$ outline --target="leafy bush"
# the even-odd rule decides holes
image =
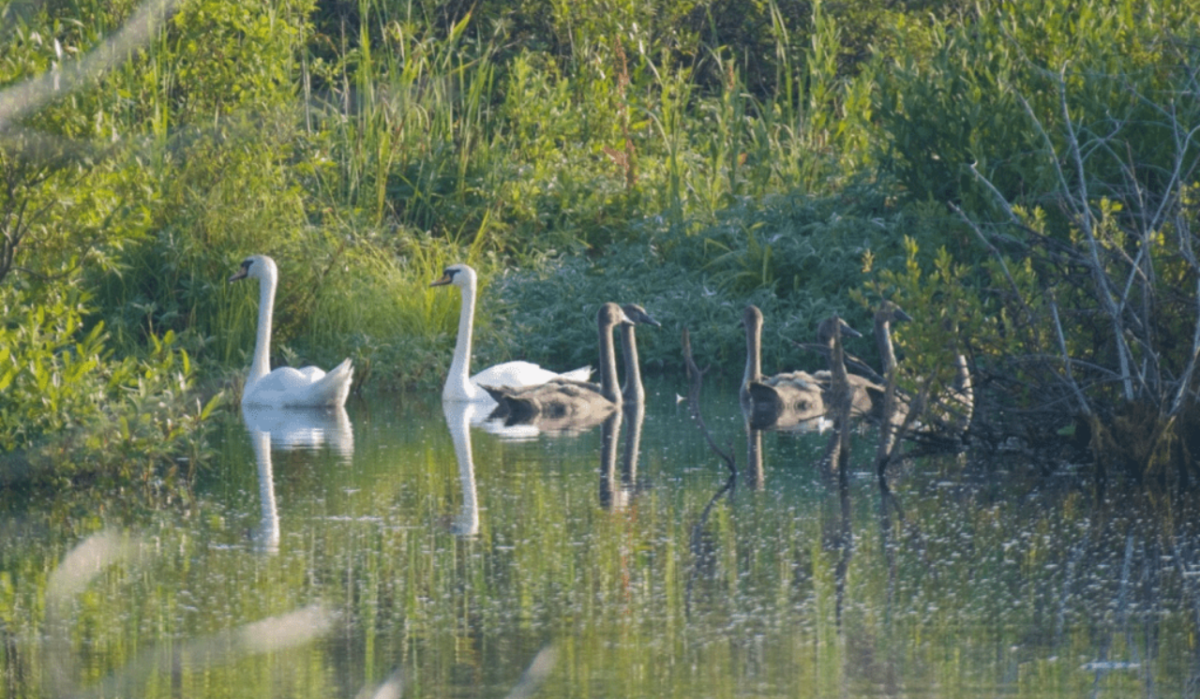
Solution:
[[[1200,344],[1193,181],[1200,155],[1194,136],[1200,122],[1200,108],[1177,95],[1196,90],[1194,38],[1200,30],[1195,3],[1030,2],[987,5],[970,31],[941,31],[930,61],[913,60],[896,68],[881,84],[880,117],[889,134],[894,171],[913,195],[948,202],[972,231],[973,244],[940,255],[936,273],[921,282],[917,265],[892,281],[936,308],[955,297],[976,320],[956,330],[955,346],[973,345],[1009,402],[1036,417],[1023,423],[1027,436],[1041,440],[1058,432],[1084,434],[1098,460],[1139,478],[1177,473],[1182,481],[1200,476],[1185,436],[1195,423],[1195,380]],[[982,263],[974,279],[957,271],[962,263]],[[937,337],[944,324],[927,331],[927,341]],[[926,359],[935,356],[923,347],[915,353]]]
[[[943,213],[920,207],[893,209],[879,191],[865,185],[840,196],[813,198],[798,194],[744,202],[722,214],[717,223],[691,231],[645,221],[642,235],[648,242],[611,245],[602,257],[567,256],[525,272],[509,271],[500,282],[493,314],[508,321],[499,327],[511,344],[504,349],[510,355],[521,354],[561,369],[596,362],[594,312],[603,301],[640,303],[665,326],[659,330],[650,329],[638,334],[640,354],[646,372],[682,372],[679,332],[688,327],[699,363],[711,362],[724,376],[739,376],[745,360],[745,335],[739,324],[745,304],[757,304],[764,313],[763,363],[768,369],[824,368],[826,360],[793,344],[814,342],[817,323],[835,312],[869,336],[870,311],[852,300],[852,292],[864,284],[863,258],[869,254],[874,267],[903,271],[906,259],[905,234],[950,243],[964,232]],[[851,350],[869,360],[877,358],[872,339],[854,340]]]
[[[144,360],[111,358],[102,322],[85,331],[86,297],[78,292],[52,293],[34,305],[31,294],[8,287],[0,287],[0,304],[7,322],[0,328],[0,450],[24,454],[36,477],[58,478],[99,472],[135,480],[149,479],[159,467],[175,468],[175,459],[187,457],[192,464],[203,449],[203,423],[221,400],[219,394],[202,407],[192,392],[193,370],[186,352],[174,349],[172,332],[153,342],[154,348]],[[20,475],[9,471],[4,480]]]
[[[904,34],[903,39],[918,45],[901,48],[879,73],[874,109],[882,131],[883,162],[915,200],[959,201],[967,211],[995,212],[993,194],[973,173],[981,173],[1007,199],[1023,198],[1027,204],[1058,187],[1055,173],[1043,156],[1047,134],[1059,150],[1066,145],[1062,134],[1055,129],[1063,117],[1058,81],[1065,80],[1072,120],[1089,131],[1086,145],[1106,149],[1107,134],[1121,125],[1156,121],[1159,108],[1151,95],[1172,93],[1183,79],[1176,68],[1192,61],[1189,39],[1200,30],[1196,2],[1166,2],[1025,0],[982,3],[974,20],[962,26],[932,24],[927,32]],[[1150,167],[1169,167],[1170,151],[1154,129],[1128,129],[1120,139]],[[1083,175],[1100,183],[1118,183],[1125,177],[1122,153],[1112,158],[1088,158]],[[1050,127],[1040,132],[1030,124],[1030,116]],[[1065,233],[1066,221],[1059,221],[1059,233]]]

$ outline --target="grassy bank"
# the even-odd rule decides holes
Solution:
[[[1154,437],[1116,466],[1138,477],[1196,477],[1183,426],[1194,420],[1198,270],[1193,230],[1196,107],[1175,97],[1194,86],[1195,2],[855,3],[583,3],[245,2],[190,0],[171,5],[144,41],[107,66],[89,67],[140,9],[126,3],[0,4],[1,212],[6,238],[0,278],[7,297],[41,306],[68,291],[88,296],[78,333],[102,326],[93,376],[108,376],[125,357],[151,357],[168,332],[200,381],[225,386],[248,362],[255,322],[255,295],[223,282],[247,253],[270,253],[281,267],[273,358],[278,364],[356,362],[360,391],[434,390],[448,365],[457,314],[456,294],[427,287],[447,263],[467,260],[485,279],[477,362],[523,357],[562,368],[591,360],[590,313],[578,299],[639,301],[668,326],[644,341],[648,371],[678,371],[678,329],[688,325],[723,373],[736,374],[741,361],[740,308],[753,301],[767,314],[766,367],[820,365],[788,342],[808,340],[818,319],[835,310],[866,328],[869,307],[883,297],[896,298],[917,320],[899,331],[903,386],[914,392],[949,383],[953,355],[966,354],[982,386],[981,440],[1120,440],[1121,415],[1146,413]],[[17,450],[53,440],[66,426],[44,420]],[[36,392],[4,402],[5,411],[39,411]],[[19,313],[9,312],[6,327],[29,328]]]

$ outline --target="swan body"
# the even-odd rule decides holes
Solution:
[[[597,316],[601,381],[599,385],[582,381],[559,378],[537,386],[518,388],[483,385],[485,389],[498,404],[493,416],[505,418],[508,424],[535,421],[554,425],[557,430],[561,424],[577,427],[580,422],[589,426],[602,421],[623,403],[617,385],[617,373],[612,331],[617,325],[631,323],[620,307],[614,303],[604,303]]]
[[[824,402],[819,382],[814,375],[804,371],[781,372],[781,373],[750,382],[748,389],[752,399],[757,404],[775,404],[779,410],[820,411]]]
[[[300,368],[282,367],[271,371],[269,358],[274,298],[278,281],[277,267],[270,257],[263,255],[252,255],[243,261],[237,273],[230,277],[229,283],[246,278],[255,278],[259,280],[260,293],[259,314],[254,355],[241,400],[243,406],[284,407],[339,407],[344,405],[352,383],[353,371],[351,362],[348,358],[328,373],[314,366]]]
[[[642,306],[635,304],[624,304],[621,309],[631,323],[619,325],[621,339],[624,374],[624,383],[622,387],[622,395],[625,405],[639,405],[645,402],[645,391],[642,383],[636,343],[635,327],[639,324],[661,328],[661,323],[649,315]]]
[[[874,420],[882,419],[885,412],[884,406],[886,387],[877,383],[866,377],[856,374],[847,373],[847,383],[849,387],[852,417],[859,418],[865,417]],[[827,396],[832,386],[833,378],[830,371],[826,369],[815,372],[814,377],[823,393]]]
[[[884,301],[874,313],[874,332],[881,361],[882,374],[880,382],[871,377],[848,373],[847,378],[851,400],[851,416],[857,418],[867,417],[873,420],[903,422],[908,410],[908,402],[893,388],[894,398],[888,399],[888,384],[897,365],[890,330],[891,322],[910,321],[911,317],[892,301]],[[815,374],[823,389],[828,391],[832,381],[830,371],[826,370]],[[849,327],[843,323],[843,332]],[[855,332],[853,336],[862,336]]]
[[[462,302],[457,337],[452,363],[442,392],[443,401],[484,403],[489,407],[495,407],[495,401],[482,386],[518,388],[540,385],[556,379],[568,379],[587,382],[593,370],[588,366],[559,374],[527,361],[512,361],[495,365],[469,376],[472,345],[473,319],[478,281],[476,272],[467,264],[455,264],[446,268],[439,279],[431,283],[431,286],[455,285],[461,289]]]
[[[510,389],[485,387],[499,404],[491,416],[501,419],[506,426],[523,425],[535,425],[539,432],[572,434],[585,431],[606,420],[619,409],[619,404],[609,401],[598,392],[594,384],[564,379],[557,379],[545,384],[524,389]]]
[[[739,395],[743,408],[749,415],[752,426],[757,429],[779,425],[781,421],[789,423],[806,421],[821,416],[825,411],[824,398],[821,386],[813,375],[802,371],[784,372],[770,376],[763,376],[761,370],[761,332],[764,320],[761,312],[756,306],[750,305],[744,310],[742,324],[745,328],[747,343],[747,360]]]

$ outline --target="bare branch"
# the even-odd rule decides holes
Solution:
[[[1088,402],[1077,382],[1074,378],[1071,362],[1066,344],[1065,337],[1059,316],[1055,295],[1051,291],[1049,305],[1054,322],[1062,357],[1063,366],[1066,373],[1066,381],[1076,395],[1081,410],[1085,416],[1090,416],[1092,411]]]
[[[1110,289],[1111,282],[1105,273],[1100,259],[1099,246],[1090,205],[1085,173],[1084,164],[1067,101],[1065,79],[1060,75],[1056,78],[1062,115],[1064,122],[1064,130],[1079,180],[1076,204],[1080,213],[1078,221],[1087,239],[1091,257],[1090,264],[1097,297],[1108,314],[1113,328],[1126,400],[1132,401],[1134,397],[1131,375],[1133,371],[1129,349],[1124,337],[1124,328]]]
[[[1007,264],[997,248],[992,244],[978,227],[965,213],[961,208],[952,202],[948,205],[973,231],[1000,265],[1003,272],[1013,291],[1014,296],[1020,304],[1028,320],[1032,326],[1034,319],[1033,312],[1028,306],[1008,268]],[[970,170],[998,196],[1003,205],[1007,207],[1007,203],[990,182],[977,171],[973,163]],[[1008,208],[1009,213],[1016,218],[1014,213]]]
[[[701,430],[710,448],[715,453],[723,459],[732,476],[736,476],[738,471],[735,459],[730,452],[722,449],[714,442],[700,412],[699,399],[703,373],[694,362],[690,341],[690,333],[686,327],[682,331],[682,348],[690,384],[688,402],[691,413]]]
[[[1021,103],[1030,119],[1030,121],[1041,137],[1044,142],[1051,161],[1054,166],[1059,185],[1062,191],[1069,191],[1069,186],[1067,182],[1052,141],[1049,135],[1043,127],[1041,121],[1037,117],[1028,101],[1020,94],[1014,91],[1014,95]]]
[[[1158,112],[1169,121],[1175,144],[1175,161],[1167,183],[1163,187],[1163,192],[1174,192],[1181,183],[1189,180],[1200,163],[1200,159],[1194,157],[1190,163],[1185,163],[1185,158],[1200,133],[1200,124],[1191,128],[1185,133],[1182,132],[1175,103],[1171,102],[1169,111],[1136,90],[1134,94],[1142,104]],[[1148,231],[1158,230],[1166,219],[1169,211],[1177,200],[1176,196],[1164,196],[1158,206],[1157,210],[1147,226]]]
[[[1183,406],[1185,397],[1191,384],[1197,363],[1200,358],[1200,317],[1198,317],[1196,323],[1193,339],[1192,353],[1182,378],[1179,383],[1169,414],[1173,416],[1179,413]],[[1200,280],[1197,280],[1197,299],[1200,300]],[[1197,314],[1200,316],[1200,309]]]

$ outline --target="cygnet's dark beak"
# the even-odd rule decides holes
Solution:
[[[644,308],[636,304],[627,304],[622,306],[622,310],[628,320],[634,324],[643,325],[649,325],[657,328],[661,328],[661,323],[649,315]]]

